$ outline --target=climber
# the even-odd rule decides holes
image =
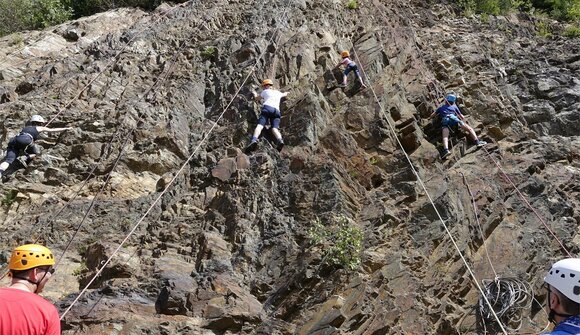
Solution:
[[[55,335],[60,334],[60,322],[58,312],[53,304],[38,295],[43,289],[53,274],[55,261],[52,252],[44,246],[35,244],[28,244],[14,248],[9,263],[9,275],[12,279],[9,287],[0,289],[0,334],[39,334]]]
[[[549,310],[549,321],[555,324],[553,331],[546,334],[560,335],[580,334],[580,285],[578,281],[580,277],[580,259],[576,258],[567,258],[554,263],[552,267],[544,278],[545,286],[547,289],[547,307]]]
[[[342,61],[334,68],[338,68],[343,65],[346,66],[346,67],[343,73],[343,81],[341,87],[346,87],[347,85],[347,78],[348,74],[352,71],[354,71],[359,80],[362,87],[365,88],[367,87],[364,83],[360,72],[356,63],[350,59],[350,55],[349,51],[345,50],[341,52]]]
[[[3,162],[0,165],[0,179],[4,172],[14,161],[16,159],[26,168],[31,161],[38,155],[40,154],[40,148],[33,143],[38,139],[40,133],[45,132],[59,132],[72,129],[72,127],[58,128],[50,128],[42,126],[45,122],[44,118],[39,115],[33,115],[19,134],[11,139],[10,140],[7,147],[7,152]]]
[[[282,98],[287,96],[290,92],[281,92],[272,88],[274,83],[269,78],[262,81],[262,86],[263,90],[259,96],[255,91],[252,91],[253,96],[256,101],[263,100],[260,116],[251,141],[246,148],[247,152],[253,151],[256,147],[262,130],[269,120],[273,133],[277,141],[277,150],[281,151],[284,145],[283,139],[279,129],[281,115],[280,110],[280,102]]]
[[[457,125],[463,129],[469,132],[471,139],[475,142],[478,147],[484,146],[487,142],[479,140],[473,128],[468,125],[463,121],[464,117],[456,104],[457,96],[452,93],[448,93],[445,98],[445,104],[436,109],[429,117],[430,118],[437,115],[441,118],[443,145],[444,150],[440,158],[446,158],[450,153],[448,147],[449,127]]]

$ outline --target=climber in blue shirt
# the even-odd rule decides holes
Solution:
[[[554,263],[544,279],[546,290],[547,288],[547,307],[549,310],[549,321],[555,324],[553,331],[545,334],[556,335],[580,335],[580,285],[579,281],[580,275],[580,259],[576,258],[567,258]]]
[[[436,109],[429,117],[430,118],[437,115],[441,118],[443,145],[444,150],[440,157],[444,158],[450,154],[448,147],[449,127],[457,125],[463,129],[469,132],[470,138],[475,142],[478,147],[484,146],[487,142],[479,140],[473,128],[468,125],[463,121],[464,117],[461,113],[460,110],[456,104],[457,96],[454,94],[447,94],[445,98],[445,104]]]

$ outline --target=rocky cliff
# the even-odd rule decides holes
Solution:
[[[44,295],[56,303],[64,317],[64,334],[468,334],[500,333],[493,321],[480,317],[478,283],[495,278],[516,278],[527,284],[529,305],[501,321],[519,333],[538,333],[548,324],[540,306],[544,299],[541,280],[552,261],[579,250],[580,46],[578,39],[543,38],[536,35],[533,18],[521,16],[478,18],[457,16],[452,7],[420,1],[359,1],[357,9],[349,9],[344,1],[277,1],[192,1],[177,6],[163,5],[151,13],[125,9],[95,15],[39,32],[25,33],[22,43],[11,36],[0,39],[0,105],[4,145],[32,113],[55,119],[50,126],[73,126],[75,130],[47,137],[42,158],[1,186],[5,200],[0,214],[3,268],[13,245],[38,240],[53,249],[59,259],[57,274]],[[260,107],[252,101],[250,92],[264,77],[291,94],[282,105],[282,132],[288,145],[279,153],[265,136],[256,152],[246,156],[242,151],[256,122]],[[427,118],[448,91],[456,92],[468,121],[489,145],[478,151],[462,134],[454,134],[452,156],[446,161],[439,160],[440,129]],[[316,221],[330,229],[340,220],[363,233],[360,267],[327,262],[328,250],[337,246],[332,239],[316,244],[311,234]],[[352,76],[346,89],[337,88],[339,51],[350,50],[371,87],[361,90]]]

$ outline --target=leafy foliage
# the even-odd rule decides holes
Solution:
[[[2,198],[1,203],[4,206],[9,207],[15,202],[18,191],[14,190],[9,190],[4,193],[4,197]]]
[[[318,218],[312,222],[309,232],[310,241],[312,245],[323,245],[323,259],[325,263],[332,265],[338,265],[353,270],[360,266],[361,260],[363,233],[361,229],[351,224],[348,218],[342,215],[334,217],[328,225],[324,225],[322,221]]]
[[[0,0],[0,36],[23,30],[40,29],[53,25],[61,23],[72,18],[77,18],[120,7],[139,7],[149,11],[161,4],[162,0]],[[184,2],[187,0],[174,0],[174,2]]]
[[[346,7],[349,9],[353,10],[358,8],[358,2],[355,0],[349,0],[347,3]]]
[[[480,14],[497,15],[505,14],[509,12],[517,10],[530,11],[538,11],[550,14],[553,18],[561,20],[574,21],[580,20],[580,0],[455,0],[463,12],[467,14],[476,13]]]
[[[564,36],[571,38],[580,37],[580,27],[576,26],[570,26],[566,28],[564,32]]]
[[[72,14],[72,10],[66,6],[59,0],[21,0],[17,1],[11,0],[0,0],[0,37],[18,31],[34,29],[40,29],[63,22],[71,18]]]

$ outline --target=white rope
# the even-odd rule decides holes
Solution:
[[[253,73],[262,58],[268,49],[264,47],[264,49],[256,61],[251,70],[245,78],[235,93],[231,100],[223,110],[209,130],[174,176],[157,197],[143,215],[137,222],[113,252],[110,257],[106,260],[96,273],[61,316],[59,320],[63,320],[66,315],[79,300],[81,296],[85,293],[90,286],[102,272],[112,259],[120,250],[141,224],[154,207],[173,184],[177,178],[189,163],[203,144],[208,139],[210,135],[240,92],[242,88]],[[271,43],[276,35],[273,33],[268,43]],[[279,29],[279,23],[278,26],[274,29]]]
[[[395,129],[385,112],[383,107],[370,81],[369,77],[364,70],[361,63],[355,48],[353,47],[353,52],[358,63],[361,69],[362,74],[366,77],[369,82],[369,86],[378,105],[379,105],[381,113],[384,114],[391,131],[407,160],[421,187],[425,193],[440,221],[451,240],[453,245],[457,251],[474,282],[478,290],[479,290],[501,329],[504,334],[508,334],[496,313],[494,312],[493,307],[487,298],[476,277],[456,242],[450,230],[437,209],[420,176],[416,170],[409,156],[406,152],[396,133]]]

